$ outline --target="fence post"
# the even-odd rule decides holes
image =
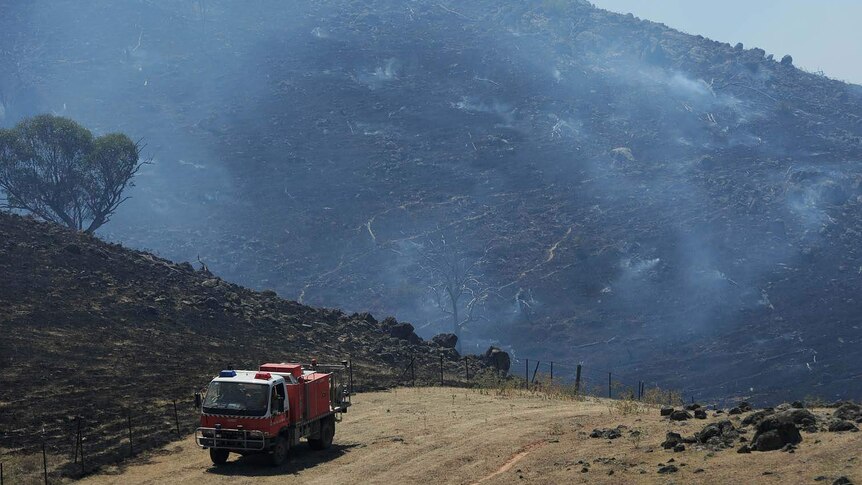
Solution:
[[[173,400],[173,404],[175,417],[175,421],[177,434],[178,436],[180,435],[180,431],[178,417],[178,413],[177,404],[176,400]]]
[[[537,361],[533,374],[533,376],[531,382],[531,383],[535,383],[535,380],[540,363],[540,361]]]
[[[525,387],[529,389],[529,359],[525,359]]]
[[[415,370],[415,355],[411,360],[410,366],[411,372],[412,387],[416,387]]]
[[[444,358],[442,352],[440,355],[440,382],[441,388],[444,384],[443,362]]]
[[[45,485],[48,485],[47,459],[46,456],[46,446],[44,440],[42,442],[43,468],[43,472],[44,480]]]
[[[612,374],[610,371],[608,374],[608,398],[611,399],[612,397]]]
[[[581,385],[581,377],[582,365],[578,364],[576,368],[576,374],[575,389],[576,393],[579,393]]]
[[[127,414],[127,420],[129,440],[129,444],[130,456],[134,455],[133,454],[133,439],[132,432],[131,415],[131,411],[132,410],[128,409]]]
[[[553,361],[551,361],[550,364],[550,381],[553,381]]]

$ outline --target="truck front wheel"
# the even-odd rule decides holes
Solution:
[[[279,437],[276,441],[271,455],[270,456],[270,461],[273,466],[279,466],[283,464],[287,461],[289,449],[289,445],[287,440],[283,437]]]
[[[218,466],[225,464],[229,456],[229,451],[224,449],[220,449],[210,448],[209,451],[211,459],[214,465]]]
[[[314,450],[322,450],[330,448],[333,441],[335,430],[335,422],[332,416],[322,419],[320,426],[319,437],[318,439],[308,439],[309,446]]]

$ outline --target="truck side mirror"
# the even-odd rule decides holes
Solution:
[[[202,398],[200,392],[196,392],[194,395],[194,399],[195,407],[196,409],[200,409],[202,405]]]

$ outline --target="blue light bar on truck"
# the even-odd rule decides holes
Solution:
[[[219,373],[219,377],[226,378],[224,377],[229,378],[234,377],[237,375],[236,371],[232,370],[223,370]]]

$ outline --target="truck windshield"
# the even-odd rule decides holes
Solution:
[[[261,384],[230,382],[210,382],[203,404],[203,412],[211,414],[219,414],[243,416],[265,416],[268,410],[270,391],[270,385]]]

